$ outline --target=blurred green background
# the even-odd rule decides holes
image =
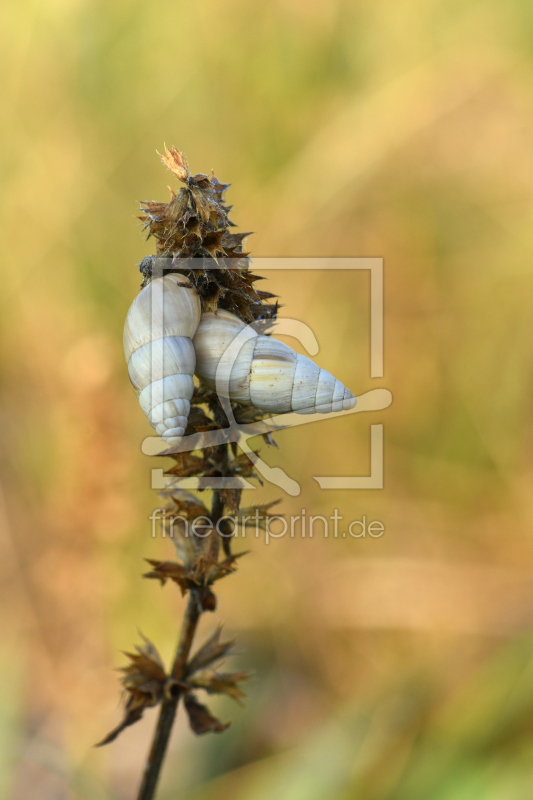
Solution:
[[[395,395],[388,411],[351,416],[280,433],[278,450],[263,447],[263,456],[301,481],[302,494],[279,505],[285,513],[341,513],[347,519],[381,520],[386,532],[380,539],[302,539],[246,542],[252,550],[235,576],[220,584],[219,610],[201,623],[204,638],[219,620],[238,638],[240,654],[231,664],[255,672],[243,711],[229,701],[211,704],[232,726],[225,735],[195,738],[179,718],[161,789],[161,800],[323,800],[529,800],[533,794],[533,360],[533,10],[525,0],[322,2],[315,0],[160,2],[77,0],[5,2],[0,12],[1,118],[0,467],[0,794],[14,800],[126,800],[133,797],[155,718],[153,711],[104,751],[90,747],[120,719],[115,673],[142,630],[169,660],[184,604],[172,587],[140,580],[144,557],[171,558],[170,544],[150,537],[149,513],[159,502],[150,488],[151,461],[139,449],[149,429],[128,383],[121,347],[122,321],[140,282],[136,264],[152,250],[135,218],[139,199],[167,199],[171,179],[154,152],[173,143],[187,154],[191,167],[233,183],[229,195],[240,230],[257,231],[248,244],[256,256],[383,256],[385,260],[386,357],[384,381],[368,378],[368,275],[270,273],[262,288],[281,293],[285,313],[311,324],[322,347],[317,360],[358,393],[383,385]],[[312,475],[368,474],[370,422],[385,425],[385,490],[320,492]],[[268,484],[247,496],[248,503],[276,499],[280,491]]]

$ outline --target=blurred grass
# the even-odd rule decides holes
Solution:
[[[148,429],[128,384],[121,351],[122,321],[139,282],[136,265],[150,250],[135,219],[138,199],[166,199],[168,178],[154,153],[166,142],[184,149],[194,171],[209,171],[233,183],[229,196],[240,229],[257,231],[249,244],[258,255],[377,255],[386,258],[386,372],[384,381],[368,380],[367,276],[270,274],[267,288],[280,293],[286,312],[311,324],[320,342],[319,361],[359,393],[380,384],[393,390],[394,404],[383,414],[362,415],[282,432],[264,458],[302,480],[302,496],[282,501],[285,513],[331,513],[335,507],[347,519],[380,519],[387,529],[382,539],[298,539],[248,543],[254,552],[221,590],[218,616],[240,640],[239,665],[256,673],[245,710],[220,703],[233,728],[222,737],[194,740],[180,719],[162,792],[170,800],[181,787],[190,799],[331,798],[524,800],[532,795],[532,478],[533,146],[532,141],[533,13],[526,2],[311,2],[280,0],[260,7],[238,0],[156,4],[21,0],[0,10],[0,65],[3,77],[1,174],[0,433],[0,609],[8,667],[0,669],[1,778],[12,798],[131,798],[150,736],[153,714],[103,753],[90,748],[117,720],[117,687],[111,670],[142,629],[169,659],[182,606],[173,593],[139,580],[143,556],[169,557],[167,544],[150,539],[150,463],[139,450]],[[386,485],[384,492],[319,492],[312,475],[367,472],[369,422],[385,423]],[[273,500],[277,490],[265,485],[257,498]]]

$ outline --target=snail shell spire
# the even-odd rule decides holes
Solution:
[[[263,411],[279,414],[292,411],[303,414],[336,412],[353,408],[358,400],[344,385],[328,372],[320,368],[310,359],[297,353],[287,345],[269,336],[261,335],[249,329],[250,338],[244,342],[234,359],[228,359],[228,365],[222,362],[219,377],[228,382],[228,396],[232,401],[254,406]],[[230,312],[219,309],[217,313],[209,312],[203,313],[193,341],[196,357],[196,373],[211,389],[217,389],[216,382],[217,368],[222,357],[232,342],[247,325]]]
[[[130,379],[142,409],[157,432],[170,447],[179,444],[185,432],[194,387],[193,380],[196,359],[192,339],[198,327],[201,312],[200,301],[195,289],[187,278],[179,274],[171,274],[153,280],[135,298],[127,314],[124,331],[124,349]]]

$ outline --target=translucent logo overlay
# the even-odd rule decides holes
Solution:
[[[358,396],[355,407],[332,413],[300,413],[292,412],[273,415],[258,422],[239,424],[235,419],[228,395],[230,370],[245,342],[264,330],[264,322],[245,326],[225,351],[218,365],[216,377],[216,391],[229,423],[225,429],[185,435],[178,446],[170,449],[160,437],[150,435],[142,443],[142,453],[151,456],[174,452],[186,452],[233,442],[246,454],[263,480],[275,485],[291,496],[300,495],[301,487],[297,480],[279,467],[271,467],[251,449],[250,440],[255,437],[292,427],[320,423],[325,424],[331,419],[363,412],[385,410],[392,402],[391,392],[384,388],[372,389]],[[290,270],[300,272],[326,271],[334,275],[336,271],[370,271],[369,319],[370,371],[369,379],[382,379],[384,375],[384,355],[383,258],[254,258],[252,270],[260,274],[273,270]],[[380,423],[366,426],[366,434],[370,440],[370,473],[362,476],[313,476],[322,489],[383,489],[384,425]],[[319,352],[317,337],[307,322],[285,317],[269,321],[268,333],[288,335],[297,339],[312,358]],[[184,260],[158,257],[152,259],[152,274],[155,279],[170,269],[220,269],[231,264],[231,259],[224,259],[222,265],[211,259],[194,259]],[[176,478],[176,485],[184,489],[215,489],[232,488],[255,489],[253,484],[240,477],[200,478]],[[166,488],[167,483],[162,469],[153,468],[151,484],[155,490]],[[153,310],[152,319],[157,321],[157,330],[162,331],[161,307]],[[354,375],[349,384],[355,388],[362,379],[362,375]],[[337,331],[342,328],[337,317],[334,324]],[[346,349],[346,342],[339,341],[339,347]],[[158,337],[155,329],[153,339],[155,345]]]

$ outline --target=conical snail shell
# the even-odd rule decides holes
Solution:
[[[130,380],[138,396],[141,407],[158,434],[171,446],[179,444],[185,432],[194,387],[195,355],[192,339],[198,327],[201,312],[200,301],[194,288],[187,278],[177,273],[152,280],[137,296],[129,309],[124,328],[124,348]]]
[[[254,331],[252,337],[245,341],[234,360],[228,358],[229,381],[228,395],[231,400],[256,407],[266,412],[283,413],[294,411],[298,413],[329,413],[354,408],[357,398],[339,381],[308,358],[298,354],[291,348],[283,343],[268,336],[258,334]],[[196,374],[212,388],[217,390],[216,375],[219,362],[228,347],[246,324],[233,314],[219,309],[217,313],[207,312],[203,313],[193,341],[196,354]],[[228,379],[224,372],[225,366],[223,362],[218,379]]]

